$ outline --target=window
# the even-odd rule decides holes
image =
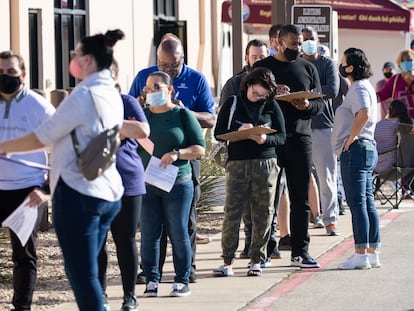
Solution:
[[[55,10],[55,40],[56,68],[56,88],[67,89],[75,86],[75,80],[69,73],[70,51],[74,49],[76,43],[86,35],[86,19],[85,0],[54,0]]]
[[[187,26],[186,21],[179,21],[177,16],[178,14],[178,7],[177,0],[154,0],[154,44],[157,48],[163,35],[167,33],[172,33],[176,35],[181,41],[183,45],[185,58],[184,62],[187,62]]]
[[[42,87],[41,82],[41,74],[39,66],[40,61],[41,57],[41,51],[39,45],[42,41],[39,37],[40,36],[39,31],[39,18],[40,12],[36,10],[29,10],[29,53],[30,83],[30,87],[38,89]]]

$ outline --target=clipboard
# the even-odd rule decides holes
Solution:
[[[248,136],[255,134],[259,135],[264,134],[269,134],[274,133],[277,131],[276,130],[269,128],[261,126],[257,126],[252,128],[238,131],[235,131],[219,135],[217,135],[217,138],[228,141],[233,142],[244,140],[248,139]]]
[[[294,99],[304,98],[305,99],[313,99],[327,96],[324,94],[315,93],[307,91],[297,91],[299,92],[294,92],[284,95],[279,95],[275,97],[276,100],[280,100],[289,102],[290,101]]]

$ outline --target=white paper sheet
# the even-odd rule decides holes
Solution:
[[[160,166],[161,159],[152,156],[146,169],[144,174],[144,178],[145,182],[163,190],[167,192],[170,192],[174,184],[179,170],[177,166],[173,165],[168,165],[165,169]]]
[[[2,226],[10,228],[18,237],[22,245],[25,246],[30,236],[33,231],[38,215],[38,207],[29,207],[29,197],[27,197],[19,207],[3,221]]]

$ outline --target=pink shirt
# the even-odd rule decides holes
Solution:
[[[407,106],[408,112],[410,117],[414,119],[414,84],[408,85],[407,84],[400,74],[396,74],[389,79],[383,88],[379,91],[377,93],[381,102],[386,100],[390,98],[402,100]],[[397,79],[396,83],[394,89],[394,83],[395,79]]]

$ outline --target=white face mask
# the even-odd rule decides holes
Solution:
[[[163,92],[162,91],[158,91],[160,92],[150,93],[146,94],[146,103],[153,107],[158,107],[162,106],[166,103],[166,99]]]
[[[307,40],[302,43],[302,50],[306,55],[310,56],[315,54],[317,50],[317,45],[316,41],[312,40]]]

